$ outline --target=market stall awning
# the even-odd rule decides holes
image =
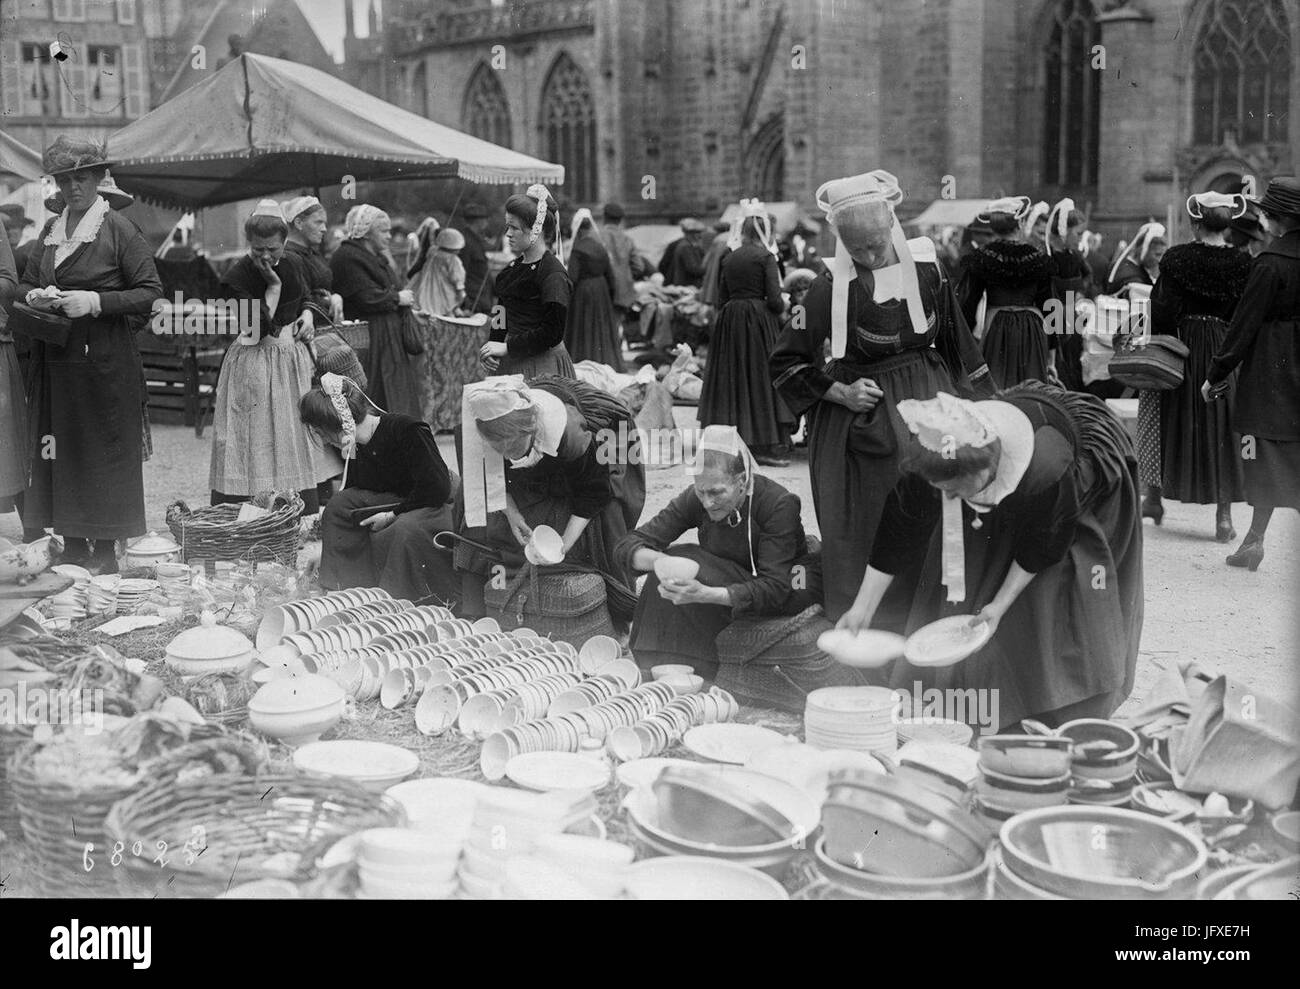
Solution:
[[[563,183],[565,168],[476,138],[388,103],[315,68],[265,56],[245,53],[196,85],[114,134],[107,142],[115,178],[123,188],[145,199],[190,210],[305,187],[328,187],[342,184],[348,175],[356,182],[404,178],[461,178],[480,183]]]
[[[966,199],[956,199],[946,200],[942,199],[934,201],[916,217],[904,222],[906,226],[918,228],[964,227],[972,223],[977,215],[989,203],[987,199],[972,200]]]
[[[42,155],[0,130],[0,175],[14,176],[25,182],[37,179],[43,174]]]

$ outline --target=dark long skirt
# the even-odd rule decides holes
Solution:
[[[714,329],[704,373],[698,415],[702,427],[714,424],[734,425],[748,445],[755,448],[769,447],[787,442],[796,422],[771,385],[769,364],[779,326],[776,317],[760,299],[733,299],[723,307]]]
[[[1243,438],[1242,443],[1245,488],[1247,499],[1253,507],[1289,507],[1300,511],[1300,440],[1273,440],[1257,437]]]
[[[525,357],[515,357],[508,354],[502,358],[496,375],[521,375],[528,380],[541,375],[554,374],[569,378],[576,378],[573,361],[565,345],[561,343],[541,353]]]
[[[75,318],[65,347],[33,341],[27,388],[32,477],[24,502],[23,526],[33,529],[52,527],[59,534],[76,538],[121,539],[146,533],[143,477],[142,370],[130,322],[121,317]]]
[[[1042,314],[1036,308],[1004,308],[991,309],[982,342],[982,348],[992,381],[999,390],[1033,379],[1047,381],[1049,361],[1049,347]]]
[[[607,283],[603,277],[582,278],[574,286],[571,302],[568,309],[565,342],[566,349],[574,362],[589,360],[608,365],[620,373],[625,370],[619,341],[618,318],[611,301]]]
[[[811,488],[821,533],[826,615],[834,621],[850,608],[861,583],[887,497],[900,480],[899,459],[910,434],[897,412],[897,402],[907,398],[930,399],[940,391],[956,392],[949,373],[936,349],[926,347],[865,365],[832,360],[826,372],[837,381],[849,384],[861,377],[874,379],[885,395],[870,413],[855,414],[841,405],[823,399],[809,412],[809,447]],[[888,616],[888,598],[879,613],[882,620]]]
[[[386,412],[407,414],[417,419],[422,419],[422,408],[417,377],[415,358],[407,354],[402,344],[401,333],[403,315],[401,309],[393,312],[371,315],[369,324],[370,346],[364,358],[364,367],[369,387],[367,393],[373,402]]]
[[[1078,522],[1075,540],[1064,560],[1038,573],[1003,617],[994,638],[976,655],[947,669],[919,669],[900,659],[891,676],[894,687],[911,691],[918,680],[924,688],[997,691],[988,700],[996,703],[998,727],[1013,727],[1027,717],[1054,723],[1065,717],[1108,717],[1132,689],[1143,618],[1142,536],[1137,467],[1132,446],[1123,426],[1100,399],[1061,391],[1060,395],[1083,435],[1084,475],[1093,477],[1091,488],[1079,494],[1086,507]],[[1014,531],[1022,520],[993,512],[979,529],[971,528],[972,510],[964,508],[967,601],[949,605],[941,578],[942,534],[938,526],[929,547],[908,626],[910,631],[946,615],[977,613],[996,596],[1013,562]]]
[[[1235,400],[1237,375],[1227,378],[1228,390],[1223,398],[1207,403],[1202,399],[1201,386],[1207,377],[1211,359],[1221,346],[1227,330],[1226,322],[1211,316],[1191,316],[1180,322],[1178,336],[1189,348],[1183,383],[1178,388],[1159,393],[1161,403],[1160,426],[1163,495],[1181,502],[1197,504],[1228,504],[1245,500],[1245,491],[1241,452],[1232,430],[1232,410]]]
[[[450,554],[434,546],[433,539],[439,532],[453,529],[452,505],[419,509],[399,515],[394,523],[376,533],[368,527],[353,524],[347,516],[353,509],[401,501],[398,495],[348,488],[337,493],[330,500],[322,516],[323,551],[320,572],[320,584],[327,590],[380,586],[395,597],[416,600],[433,597],[438,603],[447,604],[459,598],[460,582],[454,571]]]
[[[8,512],[13,506],[12,498],[26,489],[28,477],[28,422],[24,380],[13,341],[0,329],[0,512]]]
[[[676,605],[660,596],[658,577],[650,571],[638,599],[629,646],[643,670],[659,664],[683,663],[693,666],[699,675],[713,680],[718,668],[715,637],[735,619],[729,606],[697,604]],[[669,549],[670,554],[695,560],[701,564],[697,580],[708,587],[725,586],[753,579],[747,565],[720,557],[694,544],[677,544]],[[807,569],[807,587],[792,593],[780,615],[795,615],[822,599],[822,577],[820,561],[816,554],[810,554],[798,562]]]

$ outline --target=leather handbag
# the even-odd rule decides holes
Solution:
[[[408,307],[403,310],[401,325],[401,340],[403,348],[408,356],[418,356],[423,354],[425,350],[420,331],[421,317]]]
[[[1174,336],[1156,334],[1148,337],[1129,337],[1117,346],[1109,365],[1110,378],[1123,385],[1140,390],[1170,390],[1179,386],[1184,378],[1186,359],[1189,353],[1189,348]]]
[[[7,328],[11,331],[60,347],[65,346],[71,331],[72,320],[63,314],[35,308],[24,302],[16,301],[11,303]]]

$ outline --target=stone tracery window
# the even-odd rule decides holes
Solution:
[[[579,203],[591,203],[597,199],[597,150],[595,105],[586,75],[570,56],[561,54],[549,74],[542,95],[542,123],[547,159],[564,165],[566,170],[564,189],[567,198]]]
[[[1193,59],[1193,135],[1197,144],[1221,144],[1229,133],[1243,143],[1285,143],[1287,139],[1289,90],[1292,58],[1287,17],[1282,0],[1212,0],[1196,38]]]
[[[494,71],[485,63],[481,63],[474,72],[467,87],[462,110],[462,120],[466,131],[475,136],[503,147],[511,147],[511,118],[507,97]]]
[[[1044,57],[1045,83],[1043,150],[1043,182],[1049,185],[1076,187],[1095,185],[1097,181],[1101,85],[1102,73],[1093,68],[1093,46],[1100,44],[1100,30],[1091,0],[1062,0],[1056,6],[1046,42]]]

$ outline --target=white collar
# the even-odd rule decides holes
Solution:
[[[1001,443],[1001,454],[995,475],[988,485],[972,499],[966,499],[966,503],[978,513],[988,512],[1016,489],[1027,470],[1034,451],[1034,429],[1028,417],[1013,405],[1004,401],[989,400],[977,402],[978,410],[989,419],[995,428]]]
[[[111,210],[107,201],[103,196],[98,196],[85,213],[74,234],[68,237],[67,228],[69,210],[67,206],[53,224],[44,242],[45,246],[55,246],[55,266],[59,265],[83,243],[92,243],[96,238],[105,218]]]
[[[568,422],[568,415],[564,402],[552,393],[540,389],[530,389],[530,397],[539,409],[538,431],[535,438],[535,446],[543,455],[556,456]]]

